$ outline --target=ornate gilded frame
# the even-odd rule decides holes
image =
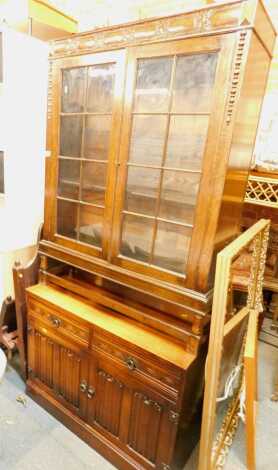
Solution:
[[[241,386],[237,387],[231,400],[219,432],[215,439],[216,415],[216,405],[218,389],[220,378],[220,369],[224,339],[244,318],[248,318],[251,311],[258,312],[261,308],[264,271],[269,233],[270,221],[261,219],[231,243],[218,254],[217,259],[215,283],[213,300],[209,346],[206,368],[206,378],[203,411],[198,470],[217,470],[223,468],[226,456],[232,443],[233,437],[238,425],[238,411]],[[252,243],[252,253],[246,306],[226,321],[226,311],[232,284],[232,264],[241,252],[247,249]],[[244,343],[242,343],[240,360],[243,364],[244,348]],[[242,384],[243,373],[241,373],[240,381]]]

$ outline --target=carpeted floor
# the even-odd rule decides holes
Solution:
[[[29,398],[27,398],[27,407],[16,401],[18,395],[24,393],[24,384],[15,370],[9,367],[0,386],[0,470],[112,470],[114,467]],[[259,401],[257,427],[257,470],[278,470],[278,403],[271,402],[270,398],[276,378],[278,379],[278,349],[264,343],[260,343],[259,350]],[[240,426],[225,466],[225,470],[245,470],[245,444],[244,427]],[[198,458],[198,449],[196,448],[186,465],[185,470],[196,470]]]

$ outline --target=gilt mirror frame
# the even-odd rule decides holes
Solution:
[[[206,375],[200,446],[198,470],[217,470],[224,467],[226,456],[232,443],[239,421],[238,414],[240,395],[243,379],[243,367],[240,376],[240,384],[235,390],[229,404],[228,408],[216,436],[216,412],[223,346],[225,337],[238,325],[245,319],[248,326],[248,318],[251,311],[260,312],[262,303],[262,293],[265,263],[268,243],[270,220],[261,219],[232,242],[217,255],[216,271],[211,320],[209,344],[206,367]],[[246,250],[252,244],[251,262],[248,280],[246,287],[247,295],[246,305],[225,322],[227,308],[232,282],[232,264],[242,251]],[[245,343],[243,339],[240,354],[240,362],[244,363],[244,349]]]

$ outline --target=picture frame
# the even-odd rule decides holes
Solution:
[[[217,259],[209,344],[206,367],[206,375],[198,470],[218,470],[224,467],[226,458],[239,422],[238,414],[244,377],[244,354],[250,315],[251,311],[259,312],[262,308],[262,292],[264,271],[269,234],[270,220],[261,219],[227,246],[218,254]],[[227,316],[227,306],[231,307],[231,298],[234,287],[238,290],[238,277],[233,276],[233,263],[239,258],[240,254],[249,251],[252,245],[251,254],[247,258],[250,262],[246,264],[246,270],[242,289],[246,294],[245,304],[237,311]],[[222,390],[223,384],[229,377],[228,370],[231,374],[237,368],[237,379],[231,389],[225,405],[220,412],[218,406],[219,394]],[[229,357],[229,347],[227,351],[227,343],[234,346],[235,353],[233,359],[223,367],[226,345],[226,357]],[[237,337],[240,330],[240,339],[238,344],[233,343],[233,338]]]

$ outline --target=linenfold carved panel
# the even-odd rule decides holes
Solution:
[[[122,408],[122,402],[124,390],[123,384],[101,369],[97,373],[97,386],[96,393],[97,399],[96,404],[95,421],[106,430],[115,436],[119,436],[119,431]]]
[[[69,349],[63,347],[37,331],[35,331],[35,351],[36,349],[33,375],[51,389],[58,395],[62,397],[70,404],[79,409],[80,405],[79,398],[80,398],[79,387],[81,368],[81,359],[73,352]],[[69,369],[71,372],[69,375]]]
[[[159,431],[161,423],[162,406],[141,393],[135,392],[133,396],[132,405],[129,433],[129,446],[141,455],[142,455],[148,460],[153,463],[155,462],[156,458],[158,443]]]

